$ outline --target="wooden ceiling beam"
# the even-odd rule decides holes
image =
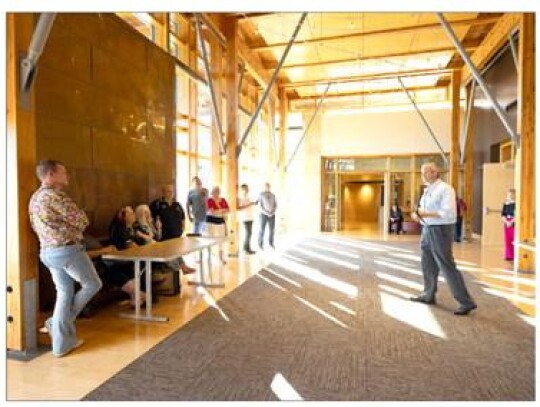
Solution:
[[[243,62],[247,71],[263,89],[267,87],[270,80],[270,76],[263,64],[258,54],[250,50],[250,48],[246,45],[244,41],[239,38],[238,41],[238,56]],[[273,86],[271,90],[270,97],[275,100],[278,100],[277,86]]]
[[[446,75],[450,75],[453,70],[444,68],[442,69],[430,69],[394,72],[389,72],[385,73],[347,77],[333,78],[323,78],[299,82],[285,83],[281,85],[285,88],[293,89],[297,88],[325,84],[329,82],[336,83],[348,83],[391,78],[400,77],[411,77],[437,74]]]
[[[484,67],[490,60],[508,40],[508,36],[519,26],[520,20],[520,13],[505,13],[490,31],[476,50],[470,57],[472,62],[478,70],[482,70]],[[462,83],[467,83],[471,78],[471,71],[465,65],[462,78]]]
[[[434,48],[414,51],[408,51],[396,53],[384,54],[367,56],[363,57],[334,60],[310,62],[297,64],[284,65],[281,70],[286,69],[306,67],[311,67],[347,63],[381,59],[400,57],[404,57],[414,55],[434,54],[444,52],[454,52],[456,51],[454,47],[442,47],[438,48]],[[464,45],[467,50],[473,50],[477,48],[477,43],[472,43]],[[267,67],[266,69],[274,69],[275,63],[273,63],[271,67]]]
[[[327,94],[324,99],[334,99],[346,97],[357,96],[363,96],[376,94],[399,93],[403,93],[403,89],[401,87],[399,88],[377,90],[361,92],[344,93],[332,94]],[[434,86],[428,86],[410,87],[406,89],[410,92],[429,90],[444,89],[448,89],[448,86],[441,86],[438,85]],[[308,95],[310,96],[298,97],[289,97],[289,100],[316,100],[320,98],[320,95]]]
[[[242,23],[243,20],[255,18],[269,15],[276,14],[277,13],[267,12],[249,12],[247,13],[236,13],[235,16],[239,23]]]
[[[360,33],[348,34],[314,38],[307,39],[300,42],[300,44],[313,44],[337,40],[346,40],[376,36],[393,34],[414,33],[421,31],[441,29],[439,22],[435,23],[425,24],[415,26],[399,27],[389,29],[369,31]],[[501,17],[499,16],[495,17],[491,17],[457,20],[450,22],[452,27],[467,26],[471,27],[477,25],[482,25],[496,23]],[[259,51],[267,51],[275,48],[287,46],[287,43],[280,42],[263,46],[251,47],[252,50]]]

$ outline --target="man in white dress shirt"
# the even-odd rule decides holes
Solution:
[[[435,163],[424,163],[421,169],[422,177],[427,186],[420,201],[418,208],[412,216],[415,221],[419,222],[423,225],[421,239],[421,262],[424,281],[424,291],[420,296],[409,298],[413,301],[429,304],[436,304],[435,296],[437,289],[437,282],[439,271],[442,271],[453,296],[460,305],[454,312],[455,315],[466,315],[477,307],[468,292],[462,275],[456,267],[452,252],[453,237],[456,218],[456,201],[454,188],[441,180],[439,169]]]

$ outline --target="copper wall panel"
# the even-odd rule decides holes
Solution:
[[[45,50],[36,81],[37,139],[37,159],[50,158],[65,162],[71,174],[69,192],[78,205],[85,208],[91,222],[88,232],[96,236],[107,236],[109,223],[117,209],[123,206],[150,202],[164,183],[175,182],[175,137],[173,129],[175,117],[175,91],[174,60],[116,16],[105,13],[60,13],[56,20]]]
[[[46,46],[47,52],[44,52],[42,58],[40,58],[40,69],[44,66],[54,69],[72,78],[85,81],[91,81],[91,47],[90,42],[74,33],[68,31],[61,25],[57,24],[53,24]]]
[[[38,131],[37,155],[38,159],[49,157],[63,157],[63,161],[68,168],[92,168],[92,155],[93,151],[92,146],[92,136],[90,127],[72,121],[60,120],[42,115],[36,115],[36,127]]]

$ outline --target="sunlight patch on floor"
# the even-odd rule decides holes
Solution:
[[[293,252],[298,252],[310,257],[335,264],[339,266],[347,268],[351,270],[359,270],[359,265],[342,260],[337,259],[334,257],[329,256],[318,253],[298,247],[295,248],[291,250],[295,251]]]
[[[307,306],[325,317],[340,326],[344,328],[348,329],[348,326],[344,323],[312,303],[296,295],[294,295],[294,297]]]
[[[380,296],[383,312],[389,316],[432,335],[443,339],[447,338],[428,305],[410,302],[409,302],[386,293],[380,292]]]
[[[387,273],[379,272],[374,273],[380,278],[384,280],[392,282],[399,285],[421,291],[423,290],[423,284],[414,282],[410,280],[392,275]]]
[[[358,297],[358,288],[355,286],[324,274],[320,271],[311,267],[302,265],[284,258],[277,258],[274,262],[276,265],[288,270],[305,278],[345,294],[351,298],[355,298]]]
[[[268,272],[277,277],[299,288],[303,287],[301,285],[301,284],[296,281],[289,278],[274,270],[269,266],[262,269],[267,272]]]
[[[334,248],[327,245],[320,245],[310,242],[302,242],[301,245],[303,246],[307,246],[316,249],[333,252],[334,253],[347,257],[354,259],[360,259],[360,255],[356,254],[343,250],[339,250]]]
[[[283,376],[281,373],[276,373],[273,378],[270,386],[272,390],[278,399],[282,401],[302,401],[304,400],[292,386]]]
[[[351,315],[356,315],[356,312],[347,307],[340,303],[333,301],[329,301],[329,304],[332,305],[342,311],[347,313]]]

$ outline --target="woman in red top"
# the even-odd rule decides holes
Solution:
[[[220,188],[216,186],[211,190],[211,195],[207,201],[207,217],[206,219],[208,235],[214,237],[225,237],[227,234],[225,219],[226,215],[230,212],[229,206],[226,200],[220,196]],[[219,257],[222,264],[227,264],[224,258],[223,243],[219,245]]]

